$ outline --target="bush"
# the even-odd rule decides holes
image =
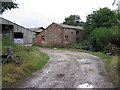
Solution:
[[[88,42],[90,41],[86,40],[81,43],[83,47],[82,48],[82,49],[90,51],[94,51],[94,47],[92,47],[92,45]]]
[[[18,45],[16,44],[11,40],[10,41],[9,35],[4,35],[2,39],[2,45],[5,46],[9,46],[16,47]]]
[[[104,47],[103,52],[104,53],[108,53],[109,51],[109,45],[108,45]]]
[[[83,47],[81,43],[68,43],[66,46],[65,44],[65,48],[70,49],[82,49]]]
[[[93,48],[94,46],[95,50],[96,51],[103,51],[104,47],[108,45],[110,43],[113,36],[113,31],[110,29],[103,27],[99,28],[98,28],[92,31],[89,37],[89,41]]]
[[[53,48],[55,47],[56,48],[64,48],[64,45],[54,44],[49,47]]]

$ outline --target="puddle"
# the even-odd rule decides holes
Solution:
[[[79,59],[81,60],[77,59],[77,60],[79,63],[84,64],[92,64],[91,60],[89,59],[83,58],[85,59]]]
[[[84,83],[86,84],[82,84],[77,87],[78,88],[93,88],[93,86],[88,84],[89,83]]]
[[[46,73],[48,73],[52,71],[51,67],[50,69],[43,71]]]

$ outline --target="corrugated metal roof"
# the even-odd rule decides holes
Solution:
[[[40,30],[44,30],[44,28],[42,27],[38,27],[34,28],[28,28],[32,31],[37,32]]]
[[[40,29],[35,32],[42,32],[43,30],[44,29]]]
[[[35,32],[40,28],[29,28],[30,30]]]
[[[0,18],[0,24],[4,24],[13,25],[17,27],[20,27],[26,30],[27,30],[32,32],[34,32],[29,29],[17,24],[11,21],[4,18]]]

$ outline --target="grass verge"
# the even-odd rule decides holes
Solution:
[[[24,78],[30,74],[38,70],[44,66],[47,62],[47,61],[49,58],[50,57],[46,54],[38,50],[39,49],[35,47],[25,46],[14,46],[16,47],[11,47],[15,54],[20,56],[19,60],[20,59],[22,63],[20,66],[15,65],[13,62],[12,62],[5,64],[2,65],[2,82],[3,88],[9,87]],[[3,53],[6,53],[6,48],[9,46],[3,46]]]
[[[120,56],[112,56],[112,58],[107,60],[106,63],[106,67],[113,82],[116,88],[117,87],[118,89],[119,79],[118,77],[120,77],[120,72],[118,70],[118,57]]]

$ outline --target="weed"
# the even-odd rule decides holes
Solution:
[[[42,52],[38,50],[39,49],[33,46],[18,46],[18,45],[13,43],[12,41],[6,42],[8,40],[6,39],[3,40],[3,46],[2,48],[3,52],[1,53],[6,54],[7,52],[6,50],[9,46],[12,49],[15,54],[20,56],[20,59],[22,63],[20,66],[15,65],[13,62],[11,62],[7,64],[3,64],[2,67],[2,82],[3,88],[8,87],[10,87],[14,84],[27,76],[32,73],[38,70],[44,66],[47,62],[47,61],[49,58],[49,56]]]

